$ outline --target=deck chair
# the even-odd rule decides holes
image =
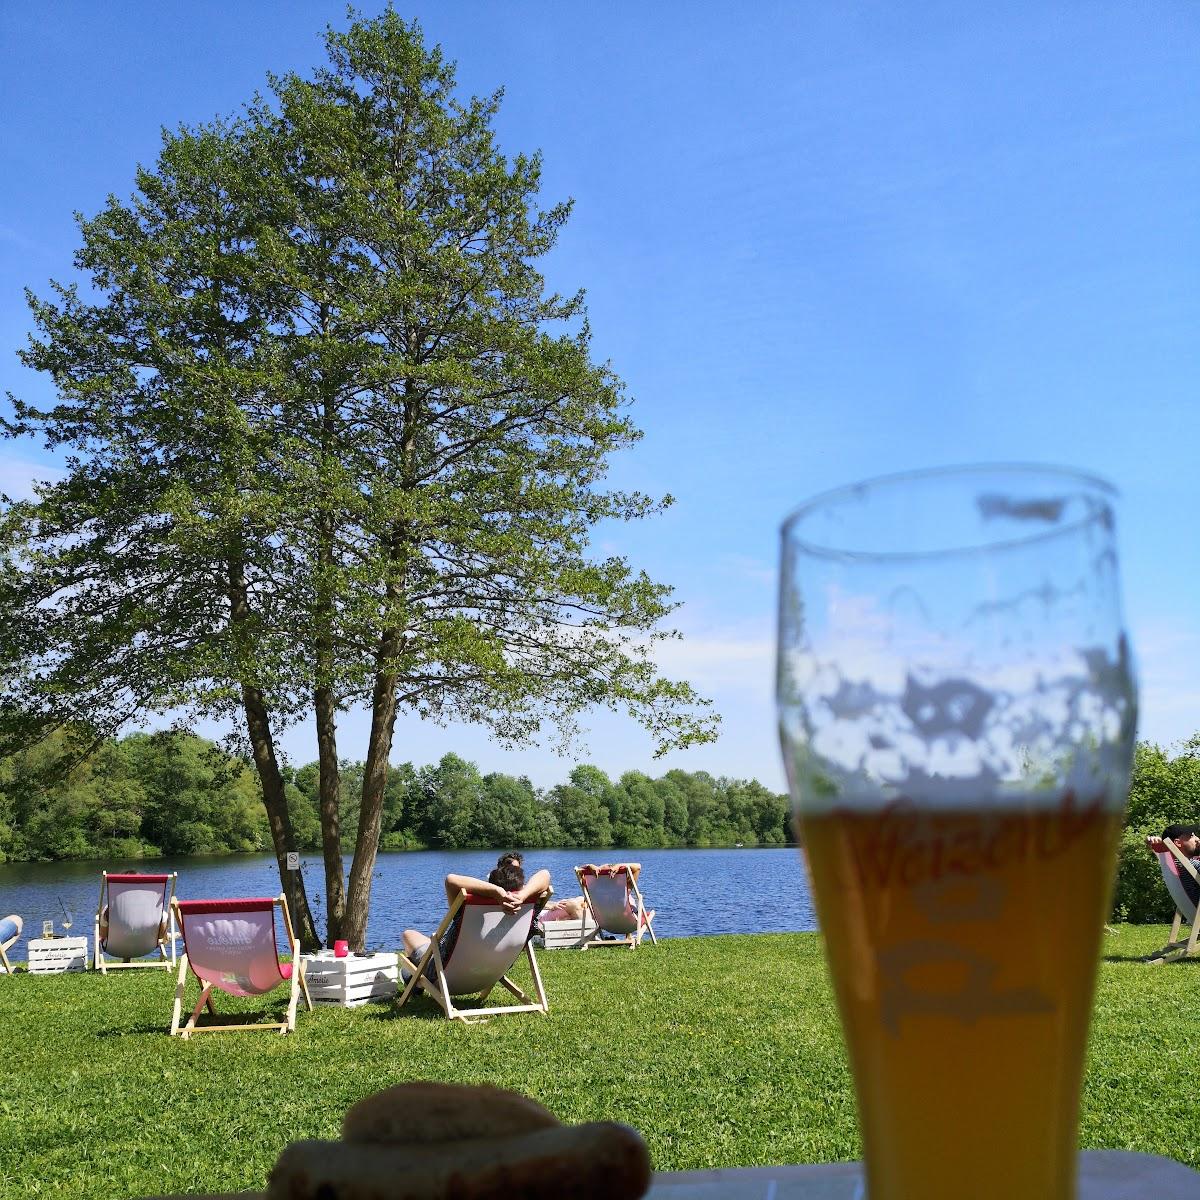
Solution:
[[[1147,839],[1147,846],[1157,858],[1164,882],[1176,907],[1168,944],[1147,958],[1148,963],[1157,964],[1179,957],[1195,956],[1200,938],[1200,909],[1191,901],[1183,884],[1182,873],[1186,872],[1200,883],[1200,875],[1185,854],[1169,839]],[[1181,927],[1189,926],[1189,935],[1184,939],[1180,938]]]
[[[489,897],[475,896],[462,889],[433,934],[428,945],[415,964],[401,951],[399,958],[408,979],[398,1003],[402,1007],[419,987],[432,997],[448,1018],[471,1025],[494,1016],[530,1012],[547,1015],[548,1005],[536,958],[530,940],[538,904],[534,900],[523,905],[513,914]],[[523,952],[528,959],[535,996],[531,997],[507,975]],[[482,1007],[497,984],[515,996],[519,1003]],[[481,1007],[463,1008],[455,1006],[454,998],[479,994]],[[443,957],[439,946],[447,933],[451,933],[447,955]]]
[[[304,975],[304,961],[299,957],[285,896],[246,899],[173,901],[172,906],[184,939],[184,952],[181,956],[170,1033],[186,1039],[193,1033],[216,1031],[275,1030],[282,1034],[294,1030],[299,997],[302,991],[309,1011],[313,1008]],[[284,1021],[231,1024],[197,1024],[202,1008],[215,1015],[212,994],[215,988],[234,996],[247,997],[262,995],[280,986],[289,987],[289,1003]],[[181,1028],[180,1021],[188,966],[201,984],[201,995],[187,1022]],[[292,958],[290,964],[279,961],[275,931],[275,906],[280,908]]]
[[[11,975],[14,971],[7,955],[7,951],[13,947],[20,938],[23,930],[23,919],[15,913],[0,920],[0,965],[3,965],[5,972]]]
[[[585,941],[581,948],[585,949],[594,946],[625,946],[636,948],[648,933],[652,944],[658,944],[652,924],[655,910],[646,910],[635,876],[638,864],[623,863],[598,866],[589,864],[574,868],[588,908],[598,928],[595,936]],[[606,938],[605,933],[620,935]]]
[[[98,906],[95,919],[93,967],[105,975],[109,969],[128,968],[164,968],[170,971],[176,964],[174,919],[167,920],[178,874],[103,873]],[[107,931],[102,942],[101,927],[107,908]],[[159,958],[149,961],[133,961],[155,953]]]

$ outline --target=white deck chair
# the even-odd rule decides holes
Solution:
[[[0,920],[0,965],[3,965],[5,972],[11,975],[14,972],[6,952],[13,947],[20,938],[23,930],[23,919],[14,913]]]
[[[476,896],[461,890],[415,964],[402,952],[399,959],[409,979],[398,1001],[402,1007],[418,987],[434,998],[447,1017],[470,1024],[495,1016],[527,1012],[548,1013],[548,1005],[540,973],[530,940],[537,905],[531,900],[514,912],[507,911],[491,897]],[[523,952],[527,958],[533,982],[534,996],[530,996],[507,975]],[[482,1007],[497,984],[515,996],[519,1003]],[[454,998],[479,994],[481,1007],[461,1008],[454,1005]],[[454,930],[445,960],[439,947],[444,935]]]
[[[264,1029],[286,1033],[294,1030],[299,997],[302,992],[309,1010],[313,1008],[304,975],[305,963],[296,952],[296,945],[285,896],[222,900],[172,901],[185,942],[180,962],[170,1034],[186,1039],[193,1033]],[[211,996],[214,988],[239,997],[261,996],[280,986],[289,987],[289,1003],[284,1021],[197,1025],[202,1009],[215,1013]],[[179,1026],[188,966],[202,985],[199,999],[186,1024]],[[291,952],[291,963],[280,962],[275,936],[275,906],[280,909]]]
[[[95,921],[93,966],[104,975],[109,969],[128,968],[174,968],[176,961],[174,920],[168,917],[178,874],[103,873]],[[134,961],[156,952],[158,960]],[[107,925],[103,942],[100,928],[105,920]]]
[[[635,877],[639,864],[623,863],[598,866],[589,864],[574,868],[588,908],[598,928],[598,935],[585,941],[581,948],[585,949],[594,946],[627,946],[635,949],[647,934],[653,944],[658,944],[652,925],[655,912],[646,908]],[[606,932],[620,936],[607,938],[600,936]]]
[[[1169,839],[1147,839],[1148,847],[1157,858],[1164,882],[1176,908],[1168,944],[1147,959],[1148,963],[1157,964],[1179,957],[1195,956],[1200,938],[1200,910],[1189,898],[1182,879],[1182,872],[1186,872],[1200,883],[1200,875],[1185,854]],[[1191,927],[1187,939],[1180,939],[1180,930],[1185,924]],[[1163,850],[1156,849],[1159,843],[1163,846]]]

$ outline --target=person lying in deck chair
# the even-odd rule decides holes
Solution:
[[[177,873],[147,874],[136,870],[128,873],[103,872],[94,932],[93,968],[103,972],[120,967],[143,967],[173,969],[176,961],[175,942],[168,920],[169,908],[175,890]],[[145,962],[145,955],[157,954],[157,959]]]
[[[636,948],[648,934],[652,944],[658,944],[652,923],[656,914],[654,909],[647,910],[637,882],[641,867],[639,863],[611,863],[599,865],[587,864],[575,868],[575,872],[598,931],[596,936],[583,943],[582,948],[607,945]]]
[[[1200,868],[1200,825],[1176,823],[1168,826],[1158,838],[1147,838],[1148,849],[1155,853],[1162,853],[1165,848],[1165,840],[1170,839],[1187,858]],[[1185,892],[1193,905],[1200,905],[1200,883],[1187,872],[1183,871],[1178,873]]]
[[[23,919],[19,915],[12,914],[0,920],[0,963],[7,974],[14,974],[13,969],[7,955],[7,951],[13,947],[19,941],[23,928]]]
[[[413,930],[403,931],[404,949],[400,957],[405,985],[398,1003],[402,1008],[416,990],[422,990],[441,1007],[445,1017],[470,1024],[496,1016],[548,1012],[548,1004],[533,949],[534,918],[549,888],[549,873],[541,870],[526,882],[519,854],[502,855],[487,881],[451,874],[445,878],[448,912],[430,937]],[[508,975],[522,954],[527,960],[532,983],[532,996]],[[498,985],[512,994],[519,1003],[487,1006],[488,997]],[[465,1008],[455,1003],[455,997],[480,996],[478,1004]]]
[[[444,884],[448,904],[453,904],[461,891],[466,891],[476,896],[492,896],[509,912],[515,912],[530,900],[541,896],[550,889],[550,873],[544,869],[539,870],[527,881],[524,876],[523,857],[519,851],[502,853],[486,881],[452,873],[445,875]],[[405,953],[415,964],[429,946],[429,937],[414,929],[404,929],[402,936]],[[443,958],[449,957],[450,945],[443,944],[438,948]],[[445,944],[454,933],[453,926],[442,939]]]
[[[1167,827],[1161,837],[1147,836],[1146,846],[1156,857],[1165,887],[1175,908],[1169,939],[1166,945],[1144,960],[1149,963],[1161,963],[1177,957],[1189,958],[1200,952],[1200,857],[1200,825],[1175,824]]]

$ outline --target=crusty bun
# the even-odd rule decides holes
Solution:
[[[502,1138],[559,1126],[557,1118],[537,1102],[521,1094],[487,1085],[468,1086],[429,1082],[412,1082],[398,1085],[362,1099],[347,1111],[343,1123],[343,1138],[350,1143],[379,1143],[397,1146],[418,1146],[482,1138]]]
[[[271,1174],[266,1200],[541,1200],[635,1200],[647,1191],[652,1177],[648,1150],[636,1130],[611,1122],[547,1128],[520,1136],[475,1139],[420,1147],[309,1141],[294,1142],[285,1148]]]

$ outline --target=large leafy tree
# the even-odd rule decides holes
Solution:
[[[503,744],[524,743],[549,722],[569,740],[580,712],[598,703],[627,711],[653,733],[660,750],[713,736],[713,722],[688,684],[661,678],[650,657],[670,592],[621,560],[589,557],[589,535],[599,522],[651,516],[663,502],[602,487],[608,456],[637,440],[619,379],[592,358],[582,296],[549,294],[535,263],[552,248],[571,206],[539,207],[540,159],[500,153],[491,130],[500,97],[457,101],[452,66],[391,11],[327,36],[328,69],[272,80],[272,101],[252,103],[237,122],[167,136],[157,171],[138,173],[138,196],[82,224],[84,248],[77,257],[97,297],[59,288],[56,302],[30,299],[39,333],[24,358],[53,377],[60,398],[47,410],[16,402],[12,434],[36,433],[74,453],[66,480],[7,510],[0,616],[23,624],[0,639],[8,679],[0,695],[4,728],[21,737],[80,718],[105,733],[153,708],[175,707],[241,720],[258,768],[279,856],[296,843],[274,745],[280,726],[311,712],[318,732],[319,802],[330,935],[363,941],[397,713],[485,723]],[[349,886],[343,880],[337,715],[354,704],[371,711]],[[289,877],[304,941],[311,941],[305,899]]]
[[[0,527],[0,663],[0,738],[8,751],[61,729],[85,751],[151,711],[180,711],[220,719],[240,719],[253,754],[283,880],[303,944],[317,943],[300,873],[284,871],[284,855],[296,845],[273,737],[279,724],[299,716],[294,638],[287,629],[302,601],[274,583],[290,550],[282,523],[273,429],[259,417],[278,343],[272,316],[279,303],[257,249],[262,223],[254,202],[254,148],[239,130],[216,124],[199,132],[166,134],[156,171],[138,170],[136,195],[125,205],[112,197],[98,217],[80,222],[82,244],[74,263],[90,284],[90,294],[56,284],[54,301],[29,297],[38,332],[22,359],[54,380],[58,401],[44,410],[11,397],[15,416],[4,424],[9,436],[40,435],[49,448],[68,452],[66,476],[40,488],[35,501],[6,505]]]

